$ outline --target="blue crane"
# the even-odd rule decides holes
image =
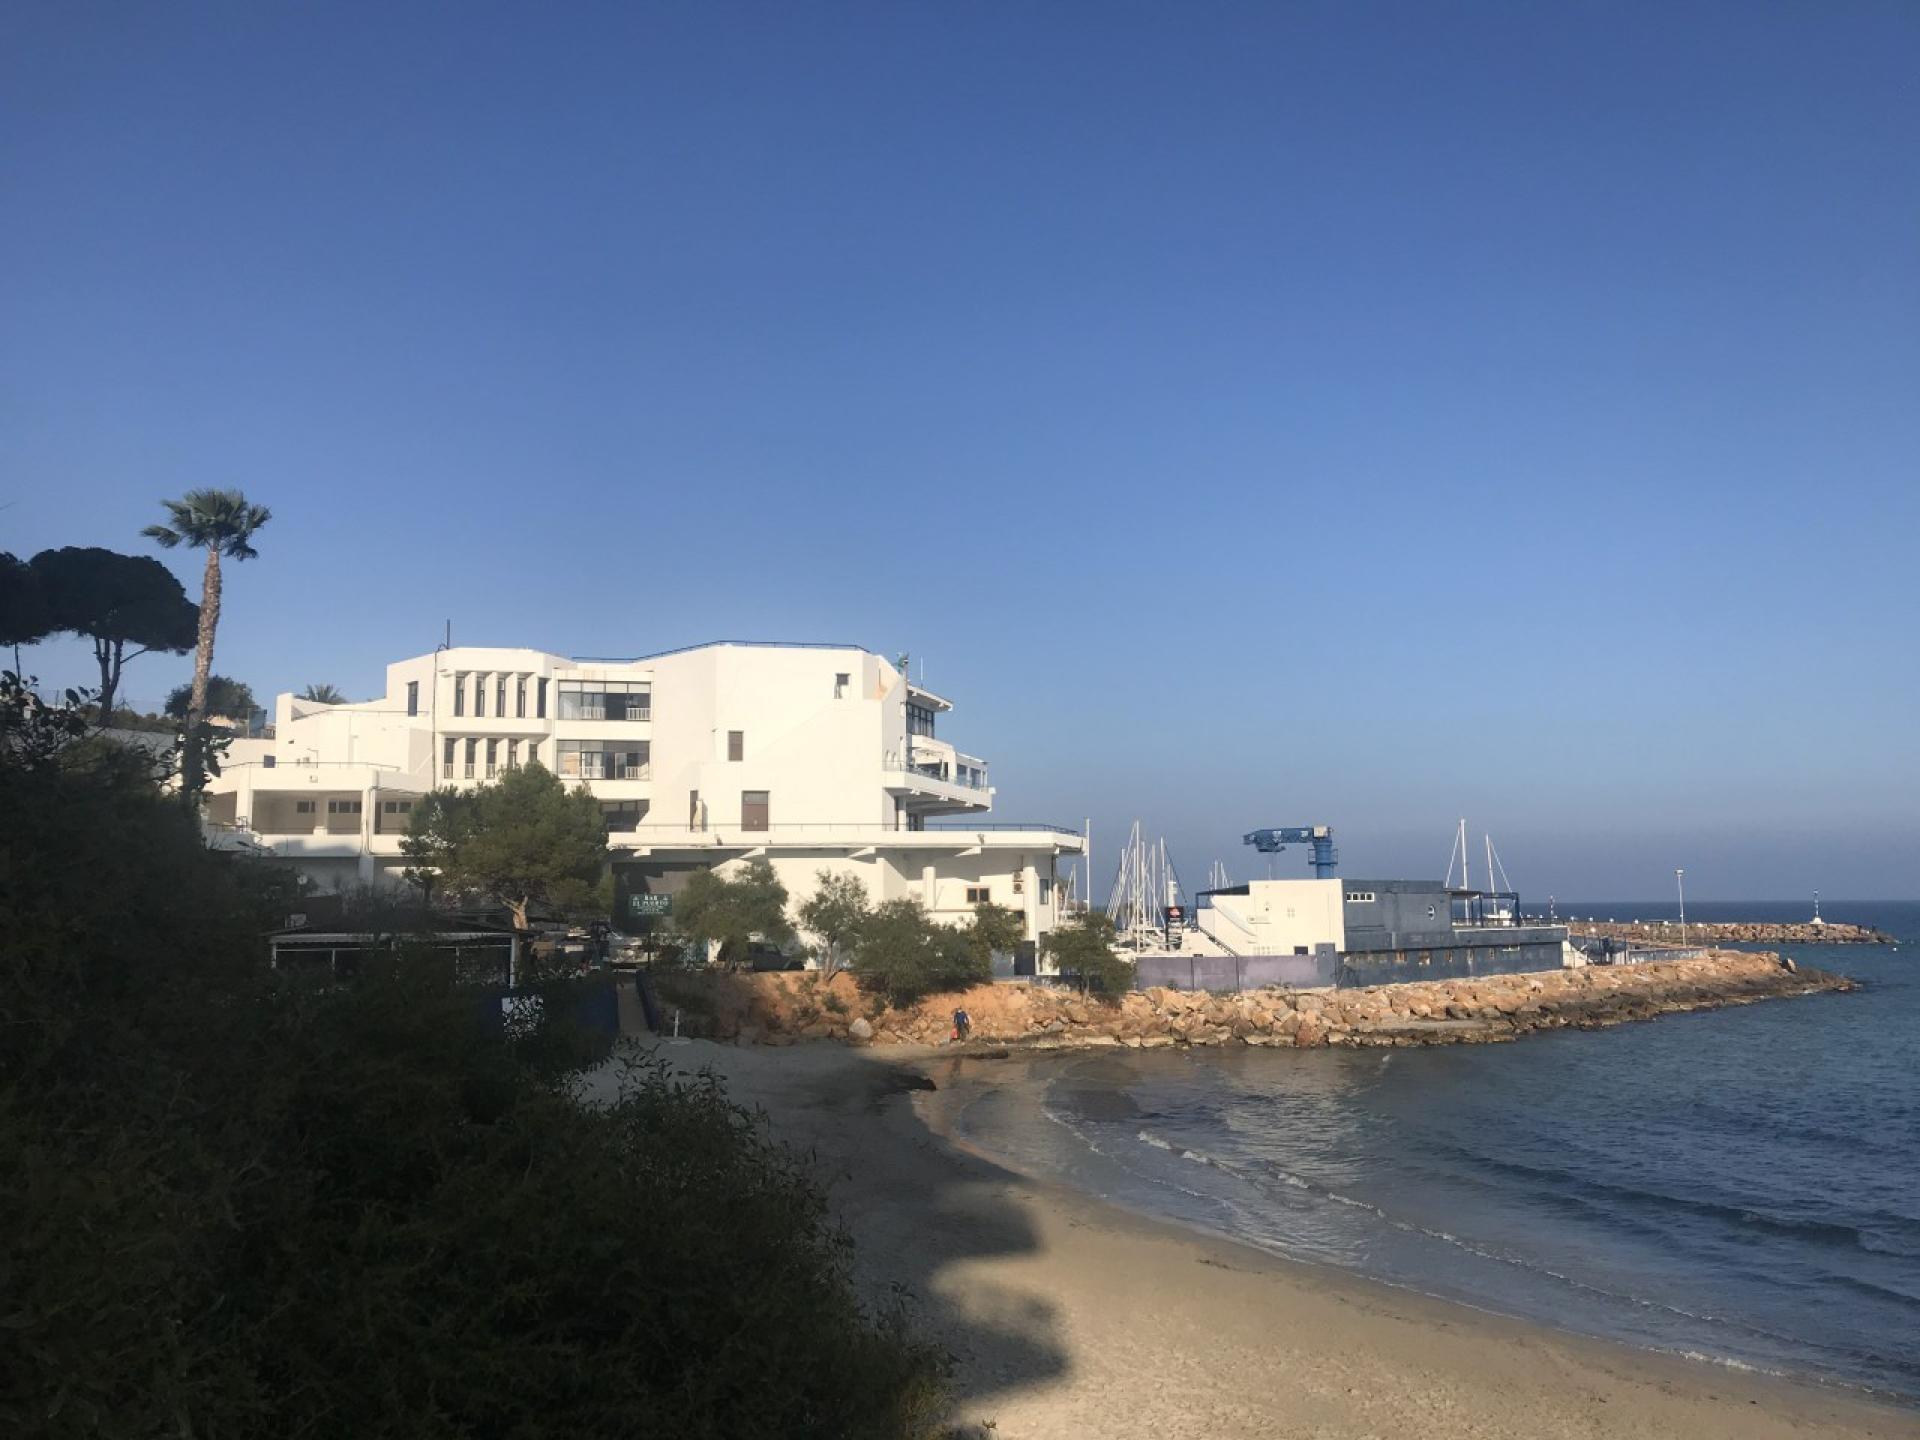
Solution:
[[[1245,834],[1243,843],[1251,845],[1261,854],[1277,854],[1290,844],[1311,846],[1311,864],[1316,878],[1327,878],[1334,874],[1338,860],[1338,853],[1333,844],[1330,827],[1324,825],[1266,828]]]

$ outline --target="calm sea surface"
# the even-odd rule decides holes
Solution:
[[[1591,1032],[1557,1032],[1506,1045],[1375,1051],[1169,1050],[1041,1057],[997,1067],[946,1099],[962,1132],[981,1148],[1131,1207],[1480,1307],[1637,1344],[1920,1399],[1920,904],[1837,904],[1825,914],[1893,932],[1899,948],[1785,947],[1797,959],[1865,981],[1863,993],[1772,1002]],[[1689,919],[1806,919],[1803,905],[1689,905]],[[1582,902],[1566,912],[1626,918],[1668,918],[1656,905]]]

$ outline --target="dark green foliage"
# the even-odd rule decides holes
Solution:
[[[991,980],[990,958],[984,948],[975,944],[968,930],[935,923],[916,899],[899,897],[876,906],[861,932],[856,951],[855,976],[862,989],[881,995],[890,1005],[907,1006],[930,994],[963,989]]]
[[[496,781],[470,789],[437,789],[415,806],[404,850],[410,861],[409,878],[447,895],[482,898],[509,908],[516,928],[527,929],[529,907],[540,903],[568,912],[611,908],[604,813],[584,784],[571,792],[546,768],[537,764],[507,771]]]
[[[1027,938],[1024,918],[1011,908],[986,901],[975,907],[973,924],[965,933],[969,944],[978,961],[985,965],[990,976],[992,954],[1011,954]]]
[[[1063,922],[1043,938],[1042,949],[1052,960],[1060,973],[1077,981],[1085,992],[1115,1000],[1133,984],[1134,964],[1114,950],[1115,930],[1112,920],[1100,911],[1085,911]]]
[[[346,695],[335,686],[326,683],[308,684],[302,693],[301,698],[307,701],[320,704],[335,705],[347,703]]]
[[[480,1025],[478,997],[429,956],[401,954],[366,964],[351,985],[318,984],[263,969],[260,935],[286,900],[265,885],[276,873],[204,849],[191,813],[113,767],[74,764],[60,711],[0,704],[0,1034],[0,1434],[44,1437],[283,1436],[333,1440],[427,1437],[929,1435],[941,1404],[939,1360],[855,1304],[844,1245],[798,1163],[710,1084],[678,1085],[645,1068],[630,1074],[619,1102],[598,1110],[578,1104],[558,1072],[578,1055],[542,1021],[502,1034]],[[550,988],[542,1014],[559,1015],[566,991]]]
[[[799,908],[797,917],[805,928],[821,938],[821,945],[818,956],[821,972],[829,978],[843,967],[871,911],[866,885],[857,875],[841,874],[822,868],[817,873],[815,890]]]
[[[99,703],[102,715],[113,709],[125,661],[151,651],[184,653],[196,644],[199,613],[169,569],[151,557],[126,555],[98,547],[65,547],[39,552],[29,563],[40,589],[48,632],[81,635],[91,639],[100,675]]]
[[[248,718],[257,706],[249,686],[221,675],[211,675],[208,682],[206,714],[243,721]],[[179,686],[170,692],[163,708],[166,714],[176,720],[185,720],[191,703],[191,684]]]
[[[753,942],[784,948],[794,940],[794,932],[786,914],[788,893],[767,861],[759,858],[744,865],[733,876],[707,870],[693,872],[675,900],[674,922],[677,929],[692,939],[717,944],[721,963],[736,964],[744,960]]]
[[[36,643],[54,631],[48,606],[38,577],[29,564],[8,553],[0,552],[0,646],[16,646]]]
[[[141,533],[167,549],[182,545],[209,550],[218,556],[244,561],[258,557],[250,542],[256,532],[271,520],[271,512],[265,507],[249,503],[242,491],[202,489],[187,492],[180,500],[163,500],[171,523],[146,526]]]

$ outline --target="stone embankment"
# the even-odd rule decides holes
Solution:
[[[1885,932],[1848,923],[1689,922],[1684,929],[1685,942],[1694,945],[1759,944],[1892,944],[1894,938]],[[1679,922],[1609,922],[1569,922],[1572,935],[1615,939],[1652,945],[1680,945],[1684,938]]]
[[[1380,1046],[1497,1042],[1552,1028],[1595,1028],[1666,1014],[1815,992],[1854,990],[1853,981],[1766,955],[1725,951],[1697,959],[1337,990],[1267,990],[1222,994],[1155,989],[1129,993],[1112,1005],[1037,986],[998,985],[932,998],[906,1010],[869,1005],[844,974],[826,982],[813,975],[774,974],[709,977],[703,991],[681,990],[680,997],[696,1003],[688,1030],[743,1043],[788,1044],[807,1039],[831,1039],[857,1044],[940,1044],[949,1040],[953,1009],[969,1011],[975,1044],[1037,1048],[1246,1044],[1267,1047]]]

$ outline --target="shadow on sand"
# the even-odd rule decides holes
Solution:
[[[1062,1376],[1071,1369],[1052,1301],[1032,1286],[1015,1286],[967,1269],[980,1262],[1038,1252],[1040,1238],[1019,1197],[1029,1182],[984,1159],[956,1150],[935,1137],[913,1109],[908,1091],[934,1088],[915,1064],[829,1043],[771,1048],[692,1042],[676,1044],[630,1039],[621,1048],[656,1053],[682,1072],[715,1071],[737,1103],[765,1112],[773,1136],[809,1155],[838,1217],[853,1236],[855,1281],[872,1303],[901,1300],[914,1327],[955,1356],[956,1422],[991,1420],[997,1398]]]

